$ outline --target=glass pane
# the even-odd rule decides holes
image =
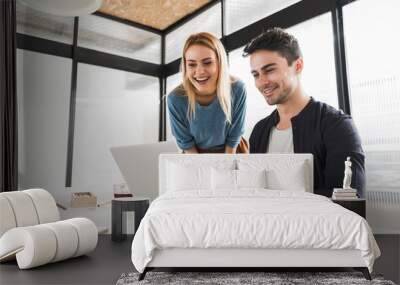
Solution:
[[[245,132],[244,136],[248,139],[250,135],[255,124],[260,120],[264,118],[272,112],[275,108],[268,105],[263,97],[255,86],[254,79],[250,72],[250,68],[249,57],[243,58],[242,55],[244,46],[229,53],[230,71],[232,75],[238,78],[244,82],[246,86],[247,94],[247,104],[245,124]]]
[[[400,224],[398,220],[400,212],[400,75],[398,68],[400,64],[400,59],[397,55],[400,49],[400,39],[397,35],[400,24],[398,13],[400,9],[400,2],[396,0],[386,0],[385,3],[368,0],[354,2],[344,7],[344,24],[352,113],[354,119],[360,132],[366,153],[367,191],[367,218],[375,232],[394,233],[400,231]]]
[[[330,14],[326,14],[295,26],[286,31],[293,34],[298,40],[303,53],[305,65],[302,76],[302,81],[303,87],[307,94],[317,99],[336,107],[338,106],[336,84],[333,44],[333,35],[331,25],[331,18]],[[248,95],[247,106],[246,127],[245,138],[251,134],[252,129],[257,122],[271,113],[276,108],[273,106],[268,106],[264,99],[254,85],[254,80],[250,72],[249,57],[242,58],[243,47],[234,51],[229,54],[231,72],[246,83]],[[318,47],[314,45],[315,40],[314,37],[321,39]]]
[[[77,98],[76,103],[75,132],[72,181],[72,190],[83,192],[90,191],[95,193],[102,202],[112,199],[113,185],[124,183],[123,179],[110,151],[110,147],[117,146],[158,142],[159,90],[159,82],[157,78],[106,68],[84,64],[78,64]],[[140,193],[145,193],[146,189],[129,189],[136,195]]]
[[[168,94],[180,84],[182,83],[182,73],[180,72],[168,77],[167,80],[167,94]]]
[[[64,17],[47,14],[30,8],[24,4],[20,3],[18,0],[16,3],[17,29],[17,33],[25,34],[37,37],[69,44],[73,44],[73,35],[74,17]]]
[[[182,73],[180,72],[178,73],[168,77],[167,80],[167,95],[182,82]],[[167,141],[175,140],[172,134],[170,125],[169,114],[167,109],[166,116],[166,137]]]
[[[336,81],[336,76],[334,56],[334,44],[332,24],[331,14],[327,13],[287,29],[287,31],[295,36],[299,42],[300,47],[302,51],[304,60],[304,68],[301,81],[305,92],[316,99],[338,108],[338,101]],[[315,44],[316,39],[318,39],[318,45]]]
[[[69,107],[71,76],[72,60],[65,58],[17,49],[17,87],[18,109],[18,156],[19,188],[23,189],[40,187],[49,190],[61,204],[66,201],[59,200],[59,189],[64,189],[66,166]]]
[[[257,21],[275,13],[301,0],[255,0],[250,1],[246,0],[225,0],[226,14],[226,30],[228,35],[236,31]]]
[[[212,7],[193,19],[177,29],[166,35],[166,63],[173,61],[181,57],[183,47],[186,40],[191,34],[201,32],[208,32],[213,34],[220,39],[222,37],[221,26],[221,8],[220,4],[217,4]]]
[[[161,61],[161,36],[127,25],[98,16],[92,15],[88,15],[79,18],[79,24],[78,45],[84,47],[93,49],[108,53],[140,60],[159,64]]]

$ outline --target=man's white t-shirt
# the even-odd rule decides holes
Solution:
[[[283,130],[279,130],[275,127],[274,126],[271,130],[268,148],[267,149],[267,153],[294,153],[292,128],[290,128]]]

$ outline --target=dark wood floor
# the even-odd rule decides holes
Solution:
[[[130,256],[132,238],[118,243],[111,241],[110,235],[100,235],[96,250],[86,256],[83,256],[58,262],[27,270],[19,270],[16,262],[9,262],[0,264],[0,285],[19,284],[111,284],[115,284],[122,273],[127,272],[131,272],[135,270],[132,264]]]
[[[17,266],[16,262],[11,262],[0,264],[0,285],[19,284],[115,284],[121,274],[125,272],[130,272],[135,271],[130,258],[131,238],[123,242],[119,243],[112,242],[109,235],[99,236],[99,242],[95,251],[88,255],[28,270],[19,270]],[[383,274],[386,279],[391,280],[398,284],[400,281],[400,235],[377,235],[375,236],[383,255],[375,262],[374,272]]]
[[[374,267],[374,272],[380,273],[384,275],[385,279],[392,280],[395,284],[400,284],[400,235],[375,235],[375,238],[378,244],[381,251],[381,257],[376,260]]]

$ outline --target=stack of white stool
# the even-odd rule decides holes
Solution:
[[[93,222],[86,218],[76,218],[60,221],[59,213],[54,199],[50,193],[43,189],[29,189],[29,190],[0,193],[0,262],[16,258],[18,265],[20,269],[26,269],[78,256],[83,255],[95,249],[98,239],[98,232],[97,228]]]

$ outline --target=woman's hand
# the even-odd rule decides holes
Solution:
[[[236,154],[236,147],[234,148],[227,146],[225,146],[225,153],[228,154]]]
[[[187,154],[197,154],[198,152],[197,148],[194,146],[192,148],[182,151]]]

